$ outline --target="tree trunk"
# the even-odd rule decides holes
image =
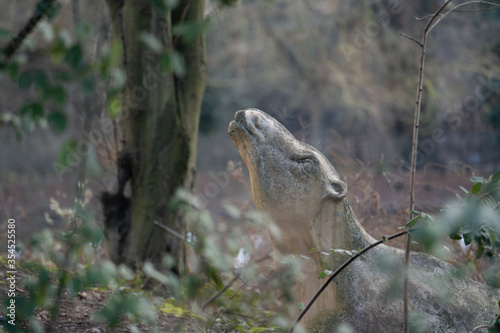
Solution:
[[[133,266],[146,260],[159,264],[166,253],[174,256],[177,262],[172,270],[181,273],[184,260],[184,241],[173,234],[166,232],[154,224],[155,220],[183,235],[185,231],[182,214],[168,208],[168,203],[178,187],[192,188],[194,178],[199,117],[206,79],[205,46],[204,34],[199,34],[193,39],[188,40],[172,35],[172,26],[180,22],[203,21],[204,0],[181,0],[175,11],[168,11],[164,14],[152,10],[149,0],[107,0],[113,24],[114,34],[121,39],[123,50],[123,66],[128,80],[122,95],[122,114],[119,125],[122,135],[122,148],[118,163],[118,194],[103,193],[102,201],[110,254],[114,262],[124,262]],[[153,34],[169,51],[175,50],[181,53],[185,61],[186,73],[181,79],[170,72],[160,72],[159,55],[148,49],[140,40],[141,33]],[[131,195],[128,199],[122,192],[127,181],[131,184]]]

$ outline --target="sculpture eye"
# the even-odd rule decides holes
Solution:
[[[308,159],[304,159],[306,160],[301,161],[301,165],[303,170],[305,173],[310,174],[314,169],[314,165],[312,161],[313,160]]]

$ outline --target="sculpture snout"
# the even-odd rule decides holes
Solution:
[[[245,110],[241,110],[236,113],[235,118],[235,123],[245,128],[250,134],[254,135],[259,132],[263,129],[263,125],[268,121],[262,112],[258,110],[254,109],[247,109]]]

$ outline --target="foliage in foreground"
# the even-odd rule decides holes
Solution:
[[[73,299],[84,290],[103,289],[110,291],[111,295],[104,306],[96,312],[92,320],[105,323],[112,330],[123,324],[124,317],[130,330],[134,332],[144,330],[160,332],[166,329],[158,324],[158,315],[185,318],[186,328],[176,327],[177,331],[189,331],[194,327],[199,331],[215,332],[231,330],[239,332],[274,332],[287,327],[289,323],[282,317],[274,315],[271,309],[285,306],[291,300],[290,283],[300,270],[300,265],[293,259],[284,260],[280,265],[280,276],[275,278],[271,265],[262,262],[270,258],[268,254],[258,260],[252,257],[253,248],[240,228],[231,228],[220,221],[215,221],[208,212],[200,208],[199,202],[187,192],[181,190],[171,204],[171,209],[182,209],[186,214],[189,230],[185,238],[189,249],[186,272],[180,277],[169,270],[174,258],[165,257],[162,267],[154,267],[149,261],[143,264],[141,271],[134,272],[124,265],[116,265],[108,260],[100,259],[100,250],[103,240],[103,234],[86,207],[91,195],[87,190],[86,200],[74,204],[72,208],[62,208],[52,199],[52,209],[68,223],[69,232],[54,232],[47,229],[33,237],[29,244],[17,249],[22,253],[32,253],[34,261],[20,263],[19,270],[24,273],[19,285],[30,294],[27,298],[16,296],[17,312],[16,327],[3,322],[6,332],[21,332],[25,331],[44,332],[44,326],[37,316],[41,309],[49,310],[51,326],[56,327],[63,294]],[[258,214],[242,214],[240,209],[226,201],[223,206],[227,215],[236,220],[246,222],[258,229],[264,227],[262,217]],[[2,305],[4,311],[9,303],[7,298]]]
[[[38,309],[49,310],[52,325],[56,325],[62,297],[66,293],[71,299],[86,289],[103,288],[112,292],[105,306],[96,312],[92,320],[104,322],[111,329],[118,327],[127,317],[128,328],[135,332],[146,329],[159,332],[158,316],[163,315],[184,318],[190,329],[208,332],[230,331],[245,332],[278,332],[288,328],[290,322],[273,310],[289,306],[296,307],[291,290],[293,279],[301,273],[298,258],[284,258],[275,268],[263,262],[269,257],[255,258],[255,244],[251,244],[242,230],[216,220],[201,205],[198,200],[186,191],[179,191],[170,208],[184,210],[189,231],[185,238],[189,249],[185,274],[180,277],[169,271],[173,259],[166,256],[162,267],[154,267],[151,263],[145,262],[141,271],[135,272],[123,265],[117,265],[98,257],[103,235],[87,208],[91,193],[87,190],[83,200],[75,202],[72,208],[62,208],[53,200],[51,208],[69,224],[69,232],[53,232],[46,230],[37,235],[23,248],[17,248],[21,253],[30,251],[36,260],[22,263],[20,269],[26,273],[20,282],[22,288],[29,292],[29,298],[16,298],[19,326],[3,325],[8,332],[22,331],[19,327],[29,327],[29,331],[44,332],[44,327],[36,316]],[[487,267],[483,275],[486,283],[493,287],[500,287],[499,251],[500,245],[500,171],[487,179],[473,176],[471,189],[462,188],[465,196],[457,195],[457,200],[445,207],[436,218],[422,212],[404,226],[410,228],[415,240],[427,250],[443,257],[443,240],[448,237],[455,241],[460,241],[475,254],[457,268],[457,273],[464,275],[484,256]],[[222,202],[225,213],[231,220],[246,223],[257,229],[264,228],[264,218],[258,214],[242,213],[241,209],[229,202]],[[499,332],[500,319],[497,315],[489,324],[489,332]],[[325,270],[323,278],[331,274],[331,270]],[[341,255],[357,252],[346,250]],[[272,225],[269,230],[279,233]],[[4,311],[7,304],[4,300]]]

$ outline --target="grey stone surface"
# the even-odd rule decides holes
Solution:
[[[266,113],[256,109],[248,109],[237,112],[229,127],[229,133],[249,170],[253,200],[259,210],[268,214],[280,228],[282,232],[280,237],[271,237],[274,252],[289,255],[309,255],[312,259],[304,261],[302,266],[303,278],[296,282],[296,301],[307,303],[326,280],[318,278],[319,273],[324,270],[323,261],[327,261],[333,270],[349,258],[338,254],[326,256],[319,253],[333,248],[350,250],[362,248],[375,241],[362,227],[355,216],[346,198],[347,188],[332,165],[316,148],[296,140],[285,127]],[[383,259],[397,266],[403,265],[404,255],[403,251],[382,244],[357,260],[334,280],[316,302],[303,320],[309,332],[335,332],[339,323],[348,323],[357,332],[403,332],[402,297],[390,297],[391,292],[402,286],[401,277],[379,269],[375,262]],[[500,291],[465,278],[459,278],[454,275],[452,266],[427,254],[412,252],[409,297],[411,314],[419,320],[412,321],[412,332],[468,332],[477,326],[487,324],[498,311],[497,303],[500,299]],[[311,249],[315,249],[317,253],[309,254]],[[483,329],[476,332],[487,332]]]

